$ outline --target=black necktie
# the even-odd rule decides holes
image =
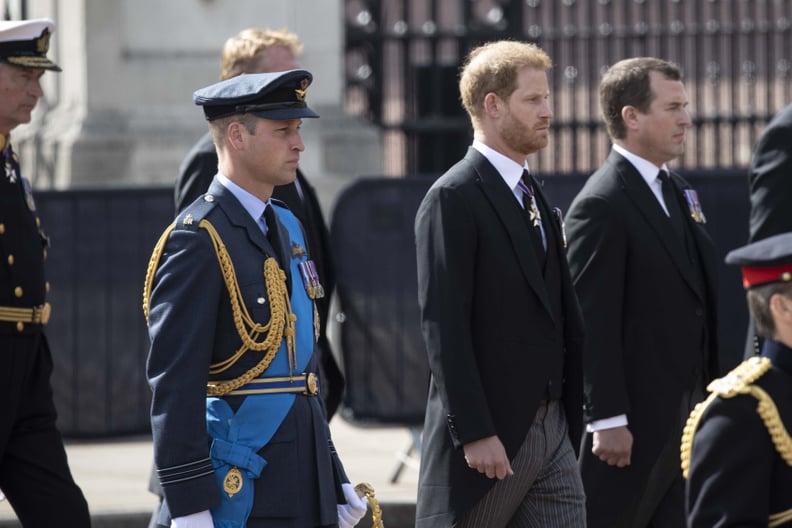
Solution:
[[[661,170],[658,175],[661,182],[662,194],[672,224],[675,231],[682,241],[685,239],[684,224],[684,214],[680,205],[673,183],[665,171]]]
[[[525,215],[529,225],[532,241],[536,251],[537,256],[539,256],[541,262],[544,262],[546,254],[541,228],[542,220],[534,193],[534,189],[532,179],[528,171],[524,169],[519,186],[523,193],[523,203]]]
[[[267,205],[263,214],[267,228],[267,232],[266,237],[275,251],[275,256],[283,270],[283,262],[282,249],[278,229],[278,224],[274,210],[273,205]]]

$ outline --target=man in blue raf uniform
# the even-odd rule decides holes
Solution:
[[[303,145],[299,131],[303,118],[319,117],[304,102],[312,74],[301,69],[286,72],[242,75],[194,92],[194,102],[202,106],[218,153],[218,171],[205,196],[185,209],[163,235],[154,250],[145,282],[144,309],[148,318],[151,342],[147,371],[153,393],[152,416],[155,462],[164,497],[159,524],[176,528],[233,527],[266,528],[353,527],[365,513],[367,507],[350,485],[332,443],[324,409],[318,394],[316,343],[319,326],[315,300],[322,287],[299,221],[282,203],[271,199],[274,187],[294,181]]]
[[[0,419],[0,486],[23,526],[37,527],[50,526],[81,527],[91,526],[87,505],[80,488],[73,482],[60,434],[56,427],[56,413],[50,383],[52,358],[44,330],[50,316],[50,305],[45,301],[49,286],[45,279],[44,264],[47,254],[48,240],[40,224],[29,181],[23,176],[18,159],[11,146],[9,134],[18,124],[30,122],[31,113],[42,93],[40,79],[46,70],[60,71],[59,67],[46,57],[50,37],[55,27],[51,20],[0,21],[0,146],[3,168],[0,178],[0,399],[3,409]]]
[[[708,385],[710,396],[691,413],[682,440],[682,468],[687,478],[686,501],[689,528],[721,526],[792,526],[792,423],[792,232],[763,239],[728,253],[726,263],[741,266],[748,302],[759,336],[764,339],[761,355],[748,359],[723,378]]]
[[[344,378],[334,356],[326,331],[331,299],[335,286],[335,272],[329,234],[315,188],[298,167],[296,178],[291,184],[276,186],[272,197],[285,203],[298,218],[303,226],[312,258],[321,277],[324,295],[317,297],[316,304],[320,320],[318,351],[323,383],[321,397],[325,403],[328,419],[331,420],[341,402],[344,386]],[[276,30],[253,28],[247,28],[226,40],[222,50],[220,81],[245,73],[267,73],[300,68],[298,57],[304,47],[297,36],[285,29]],[[217,169],[217,155],[211,135],[208,131],[192,148],[180,165],[174,193],[177,214],[206,192]]]

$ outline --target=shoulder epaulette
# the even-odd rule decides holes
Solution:
[[[714,380],[708,385],[707,390],[717,396],[725,398],[730,398],[738,394],[744,394],[748,392],[748,387],[752,384],[769,370],[771,366],[771,362],[768,358],[756,356],[744,361],[725,376]]]
[[[690,465],[690,458],[695,434],[704,413],[711,403],[718,397],[727,399],[741,394],[750,395],[758,400],[757,411],[766,427],[773,443],[779,454],[788,465],[792,466],[792,440],[781,419],[777,408],[770,395],[754,383],[772,367],[771,361],[764,357],[753,357],[743,362],[724,377],[714,380],[707,388],[710,394],[705,401],[698,403],[688,418],[683,434],[681,445],[681,464],[684,478],[687,478]]]
[[[175,228],[180,229],[197,230],[200,223],[216,205],[216,200],[214,195],[206,194],[201,199],[196,201],[180,213],[175,220]]]
[[[195,202],[189,206],[177,216],[175,220],[165,229],[156,243],[148,263],[146,275],[144,282],[143,295],[143,310],[146,321],[148,321],[149,303],[154,274],[159,263],[166,242],[171,232],[177,229],[185,229],[194,231],[198,229],[200,223],[205,217],[214,207],[216,203],[214,195],[206,194],[203,199]]]

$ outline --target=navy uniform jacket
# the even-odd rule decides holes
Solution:
[[[296,182],[285,185],[275,186],[272,197],[285,203],[303,224],[309,249],[316,266],[325,293],[324,297],[315,300],[320,319],[319,354],[323,377],[322,398],[326,405],[328,420],[332,418],[341,403],[345,380],[333,354],[326,332],[326,328],[331,298],[335,288],[335,268],[329,238],[329,234],[316,192],[304,175],[298,169]],[[192,148],[181,164],[174,190],[175,211],[179,214],[196,199],[206,192],[217,170],[218,158],[211,135],[208,131]],[[302,196],[298,192],[296,183],[300,185]]]
[[[31,209],[33,202],[32,194],[28,195],[25,190],[22,178],[16,175],[13,182],[4,174],[0,174],[0,256],[3,260],[0,264],[0,306],[18,308],[30,308],[41,305],[45,302],[48,285],[45,280],[44,265],[47,250],[48,240],[41,229],[36,211]],[[0,322],[0,335],[39,334],[43,329],[42,325],[26,324],[20,326],[14,322]]]
[[[3,409],[0,418],[0,475],[5,492],[21,522],[26,525],[52,525],[54,515],[63,521],[58,526],[83,528],[90,525],[87,503],[72,478],[60,434],[55,426],[57,417],[50,380],[54,363],[42,323],[0,320],[0,400]],[[0,209],[0,306],[7,315],[6,309],[30,309],[44,305],[49,286],[45,278],[44,264],[47,256],[48,240],[41,228],[29,184],[19,176],[17,157],[11,153],[7,163],[0,155]],[[12,457],[26,467],[19,471],[19,464],[7,463]],[[34,473],[40,477],[31,489],[31,477]],[[50,510],[41,511],[42,500]]]
[[[149,325],[151,344],[147,368],[149,381],[153,391],[152,422],[156,466],[160,475],[183,471],[181,481],[163,484],[164,502],[160,523],[167,524],[167,515],[178,517],[217,506],[221,492],[211,469],[205,410],[209,365],[229,357],[239,348],[241,341],[234,324],[229,297],[209,234],[197,224],[205,217],[218,232],[230,255],[244,302],[253,319],[261,324],[269,320],[269,304],[262,273],[264,260],[275,253],[261,229],[231,193],[215,179],[208,190],[212,201],[197,201],[176,219],[176,227],[169,235],[155,275],[150,304]],[[293,406],[270,442],[258,453],[268,461],[255,486],[256,491],[251,519],[268,519],[267,526],[299,527],[309,525],[335,524],[337,520],[336,504],[343,502],[339,484],[347,480],[333,449],[323,405],[317,397],[297,396]],[[222,374],[222,380],[240,376],[261,360],[263,352],[248,351],[232,369]],[[239,408],[242,396],[228,397],[231,408]],[[291,288],[303,287],[300,277],[291,277]],[[316,367],[315,356],[306,370]],[[281,229],[281,240],[286,240],[285,230]],[[184,222],[189,214],[193,222]]]
[[[792,526],[792,451],[787,451],[785,459],[773,441],[768,426],[757,411],[758,399],[749,393],[729,397],[717,396],[704,410],[693,440],[689,463],[689,473],[686,485],[686,502],[689,526],[693,528],[732,527],[767,527],[769,519],[785,517],[786,521],[771,526]],[[762,356],[771,359],[772,367],[752,383],[767,393],[776,406],[785,430],[779,432],[780,442],[792,449],[792,442],[788,432],[792,430],[792,350],[774,341],[766,340],[764,344]]]

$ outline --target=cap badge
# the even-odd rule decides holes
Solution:
[[[48,29],[44,29],[41,36],[36,40],[36,51],[41,54],[47,53],[49,46],[50,39],[51,35]]]
[[[310,83],[310,81],[306,78],[300,82],[301,89],[295,89],[296,99],[301,102],[305,100],[306,91]]]

